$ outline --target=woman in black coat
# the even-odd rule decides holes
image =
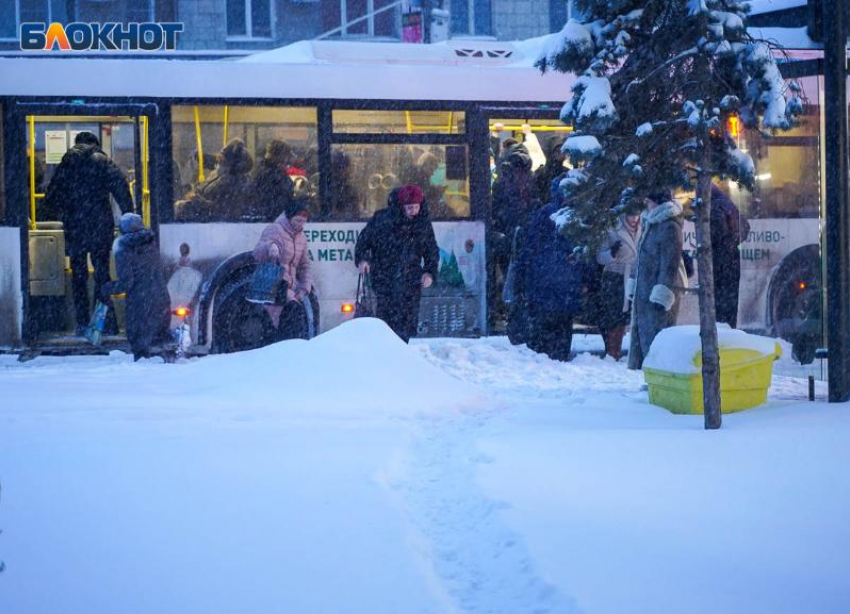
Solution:
[[[120,217],[119,228],[122,234],[115,242],[113,248],[118,279],[107,284],[102,292],[101,299],[108,299],[110,295],[126,293],[126,321],[127,337],[135,360],[150,356],[153,346],[170,341],[170,301],[162,266],[158,246],[153,232],[145,227],[140,215],[129,213]]]
[[[422,191],[417,185],[407,185],[391,192],[388,198],[388,207],[375,213],[359,236],[355,250],[355,264],[363,274],[370,273],[372,286],[377,299],[377,317],[385,321],[396,334],[406,342],[417,333],[419,308],[422,289],[430,287],[437,276],[439,263],[439,251]]]

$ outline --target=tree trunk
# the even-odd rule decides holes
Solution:
[[[696,230],[699,291],[700,334],[702,350],[702,362],[704,419],[705,429],[719,429],[722,421],[721,408],[719,351],[717,333],[710,224],[711,214],[711,189],[712,177],[707,171],[710,167],[710,153],[706,148],[703,153],[701,168],[697,183],[697,195],[702,204],[697,208]]]

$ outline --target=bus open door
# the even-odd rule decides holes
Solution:
[[[140,213],[148,226],[151,222],[148,139],[149,125],[148,116],[141,113],[105,114],[103,107],[93,107],[89,113],[86,105],[73,108],[73,112],[51,113],[49,105],[45,112],[25,115],[27,142],[28,186],[27,218],[28,230],[28,288],[27,313],[28,337],[42,348],[53,346],[77,346],[86,350],[86,340],[77,334],[89,322],[77,322],[75,317],[72,264],[68,254],[68,242],[61,214],[46,197],[59,165],[68,150],[73,147],[78,133],[89,132],[97,138],[100,148],[120,170],[126,180],[134,210]],[[116,297],[110,335],[104,338],[103,348],[119,347],[125,343],[122,298]],[[96,303],[93,262],[90,254],[86,258],[86,292],[90,314]],[[120,210],[114,198],[110,198],[116,228]],[[115,279],[114,262],[110,250],[109,277]],[[106,240],[110,245],[117,231],[114,227]]]

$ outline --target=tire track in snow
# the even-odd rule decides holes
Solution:
[[[533,562],[522,541],[498,516],[505,505],[487,498],[476,483],[475,474],[478,464],[491,461],[475,450],[475,435],[486,422],[486,417],[467,415],[433,419],[422,423],[422,429],[413,439],[409,458],[401,479],[392,480],[390,486],[403,500],[411,521],[424,539],[428,558],[447,595],[451,598],[459,611],[468,614],[580,614],[575,602],[536,574]]]

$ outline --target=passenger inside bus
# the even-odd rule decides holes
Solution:
[[[362,213],[362,207],[363,203],[357,191],[353,186],[352,165],[349,157],[342,149],[332,152],[331,161],[332,170],[329,201],[325,213],[325,217],[330,219],[345,220],[358,219]]]
[[[253,196],[252,217],[260,221],[271,223],[284,212],[294,196],[295,185],[290,175],[290,166],[294,161],[292,149],[284,140],[275,139],[266,144],[265,153],[253,176]]]
[[[203,182],[183,201],[177,204],[177,217],[184,221],[206,221],[211,220],[236,221],[249,216],[252,201],[253,187],[249,173],[253,167],[253,159],[242,140],[235,137],[219,153],[219,165],[215,175]]]

